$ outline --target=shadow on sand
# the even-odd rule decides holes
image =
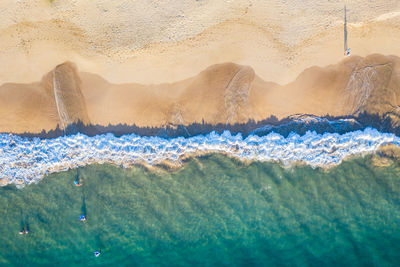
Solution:
[[[118,137],[127,134],[136,134],[142,136],[156,136],[166,138],[182,137],[187,137],[207,134],[213,131],[220,133],[228,129],[232,134],[240,133],[245,137],[251,134],[265,135],[271,132],[275,132],[287,137],[291,132],[295,132],[301,135],[309,131],[315,131],[320,134],[327,132],[343,134],[347,132],[364,129],[368,127],[372,127],[383,132],[389,132],[400,136],[400,127],[395,127],[389,115],[396,115],[394,114],[385,114],[382,116],[375,114],[361,113],[356,116],[344,116],[338,117],[330,116],[318,117],[311,115],[295,115],[279,120],[274,116],[258,122],[251,120],[245,123],[227,124],[211,124],[203,122],[186,125],[169,125],[161,127],[140,127],[134,124],[132,125],[123,124],[103,126],[101,125],[85,125],[80,121],[70,125],[63,131],[58,125],[56,129],[47,132],[43,130],[41,133],[25,133],[16,135],[29,138],[38,137],[44,139],[48,139],[66,135],[74,134],[79,132],[89,136],[93,136],[107,133],[111,133]]]

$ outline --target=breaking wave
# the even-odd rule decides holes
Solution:
[[[59,137],[54,139],[24,138],[10,134],[0,134],[0,184],[5,185],[13,183],[20,187],[38,181],[47,174],[96,163],[102,164],[107,163],[127,167],[133,164],[143,164],[155,165],[165,162],[180,165],[182,158],[207,153],[223,153],[240,160],[261,161],[277,161],[287,164],[301,162],[316,167],[329,167],[339,164],[344,159],[352,155],[362,155],[375,152],[381,145],[390,143],[400,146],[400,138],[393,134],[383,133],[371,128],[341,134],[333,133],[318,134],[310,131],[301,136],[293,132],[286,137],[276,133],[270,133],[264,136],[251,135],[243,139],[242,134],[232,135],[228,130],[221,134],[213,132],[207,135],[201,135],[187,138],[181,137],[170,139],[155,137],[143,137],[133,134],[116,137],[112,134],[108,134],[91,137],[81,134]]]

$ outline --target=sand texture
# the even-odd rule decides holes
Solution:
[[[385,56],[376,54],[365,57],[351,56],[336,64],[325,67],[312,67],[305,70],[292,82],[283,86],[276,83],[265,81],[259,77],[251,67],[230,63],[213,65],[193,77],[175,83],[146,85],[133,83],[115,84],[109,82],[98,75],[85,72],[78,72],[77,68],[71,61],[61,64],[44,76],[41,81],[29,84],[17,84],[13,83],[3,84],[0,88],[0,131],[17,133],[46,131],[55,129],[58,124],[63,129],[69,124],[80,121],[87,125],[91,124],[103,126],[121,124],[136,125],[141,127],[150,126],[185,125],[204,122],[212,124],[222,123],[226,124],[243,123],[251,120],[260,121],[273,115],[280,118],[296,114],[311,114],[319,116],[337,116],[356,115],[362,112],[383,115],[390,113],[395,119],[400,113],[400,58],[395,56]]]
[[[144,84],[174,82],[194,76],[211,65],[228,62],[251,66],[262,79],[283,84],[291,82],[305,69],[312,66],[324,66],[339,62],[343,55],[343,6],[347,4],[349,43],[353,54],[361,56],[377,53],[388,55],[400,55],[400,1],[396,0],[309,1],[285,0],[198,0],[184,1],[164,0],[120,1],[99,0],[95,1],[57,0],[3,0],[0,4],[0,83],[10,82],[25,83],[37,81],[57,65],[67,61],[75,62],[81,71],[95,73],[114,83],[136,82]]]

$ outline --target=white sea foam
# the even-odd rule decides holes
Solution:
[[[13,182],[19,187],[38,181],[47,174],[87,165],[93,163],[109,163],[117,165],[129,166],[133,164],[142,163],[153,165],[166,161],[180,165],[182,157],[211,152],[224,153],[236,158],[244,160],[269,161],[278,161],[288,164],[295,162],[301,162],[316,167],[327,167],[339,164],[347,156],[374,153],[382,144],[391,143],[400,146],[400,138],[392,134],[382,133],[374,129],[368,128],[362,131],[355,131],[344,134],[328,133],[321,135],[314,132],[308,132],[302,136],[292,133],[287,138],[275,133],[260,137],[253,134],[244,139],[240,134],[234,135],[227,131],[222,134],[213,133],[187,138],[182,137],[171,139],[167,139],[156,137],[141,137],[133,134],[116,137],[112,134],[101,135],[93,137],[80,134],[52,139],[24,138],[9,134],[0,134],[0,184],[5,185]]]

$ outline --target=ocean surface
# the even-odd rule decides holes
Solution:
[[[371,155],[354,157],[326,170],[308,166],[286,167],[277,163],[255,161],[246,165],[243,161],[219,154],[211,154],[195,158],[189,158],[180,169],[173,171],[158,169],[149,170],[140,166],[125,168],[107,164],[94,164],[48,175],[37,183],[30,184],[21,189],[11,185],[0,188],[0,265],[29,266],[231,266],[397,266],[400,261],[400,165],[396,163],[386,167],[374,167],[371,163]],[[24,228],[29,228],[29,234],[18,234]],[[81,222],[79,217],[86,214],[87,222]],[[100,249],[101,255],[96,258],[93,253]],[[73,185],[78,178],[81,187]]]

